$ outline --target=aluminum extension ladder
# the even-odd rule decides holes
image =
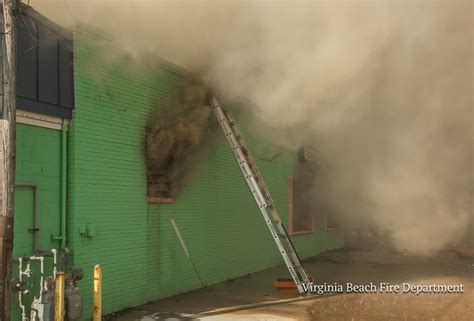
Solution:
[[[295,249],[280,218],[274,202],[254,161],[236,124],[228,111],[221,107],[218,101],[214,96],[209,97],[209,103],[222,129],[236,159],[243,175],[264,218],[268,228],[293,279],[301,296],[307,294],[302,285],[310,283],[309,279],[301,264]]]

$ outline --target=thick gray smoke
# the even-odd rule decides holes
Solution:
[[[145,146],[145,156],[150,187],[149,196],[174,197],[190,182],[197,168],[199,157],[212,146],[216,132],[213,128],[210,112],[206,99],[207,91],[202,85],[188,79],[178,85],[168,104],[154,108],[147,124]]]
[[[151,51],[200,74],[208,84],[230,98],[251,100],[256,124],[264,124],[276,142],[288,147],[305,145],[309,142],[317,148],[326,165],[326,183],[319,192],[349,226],[356,223],[376,224],[398,248],[427,252],[441,248],[472,231],[467,229],[472,218],[473,179],[472,130],[473,110],[473,1],[290,1],[286,2],[256,1],[93,1],[89,2],[66,0],[75,19],[106,31],[119,44],[140,58],[143,52]],[[32,1],[32,5],[63,18],[70,16],[62,1],[44,2]]]

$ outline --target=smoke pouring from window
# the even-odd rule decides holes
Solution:
[[[159,108],[153,108],[146,128],[145,151],[145,156],[149,182],[152,196],[174,197],[191,181],[198,167],[199,160],[213,145],[216,132],[213,127],[210,116],[211,111],[207,104],[207,89],[191,79],[187,79],[177,85],[173,94],[166,105]]]
[[[440,249],[472,232],[473,166],[473,1],[290,1],[286,2],[254,1],[81,1],[67,0],[74,18],[93,27],[102,29],[119,45],[140,60],[146,52],[152,52],[197,73],[211,86],[229,99],[245,99],[251,102],[249,110],[265,136],[289,148],[308,144],[316,147],[325,165],[325,183],[319,193],[349,227],[358,224],[375,224],[398,249],[426,252]],[[62,1],[31,1],[32,5],[54,18],[71,19]]]

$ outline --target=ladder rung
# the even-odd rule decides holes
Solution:
[[[269,192],[265,185],[264,180],[259,171],[252,157],[251,152],[246,145],[244,140],[235,121],[233,120],[229,111],[220,105],[215,97],[210,97],[211,107],[215,114],[238,163],[241,171],[245,178],[248,185],[259,208],[267,223],[268,227],[281,254],[301,294],[302,293],[301,282],[309,280],[300,262],[296,252],[278,214],[277,210]]]

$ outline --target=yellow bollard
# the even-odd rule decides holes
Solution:
[[[57,321],[63,321],[64,319],[64,295],[65,277],[64,272],[59,272],[56,274],[55,287],[54,303],[55,311],[55,316],[54,320]]]
[[[94,306],[93,317],[93,321],[101,321],[102,311],[102,270],[101,266],[98,264],[94,266],[94,279],[93,300]]]

